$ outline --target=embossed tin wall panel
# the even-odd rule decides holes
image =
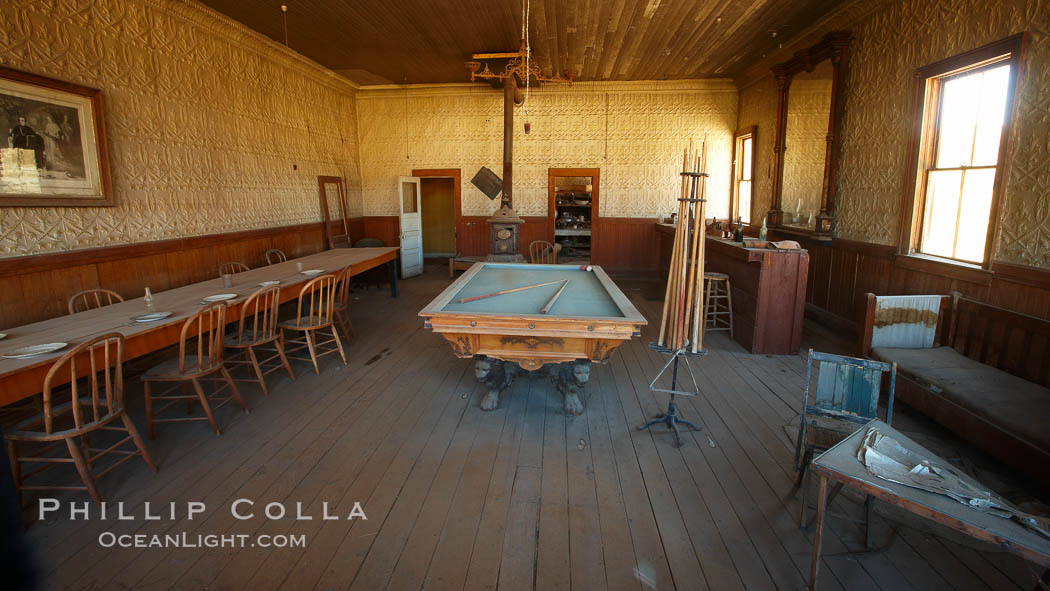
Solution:
[[[351,214],[361,216],[354,87],[342,79],[236,23],[195,3],[169,0],[6,0],[0,7],[0,61],[10,67],[102,89],[116,208],[7,208],[0,210],[0,256],[13,256],[320,221],[316,179],[317,175],[345,175],[350,192]]]
[[[826,18],[804,34],[787,42],[783,51],[769,57],[749,70],[749,82],[741,91],[741,127],[763,119],[773,126],[776,113],[775,84],[767,66],[790,56],[790,52],[809,45],[831,30],[850,29],[854,34],[844,88],[841,154],[836,202],[836,237],[895,246],[899,235],[901,196],[904,189],[908,122],[915,69],[1024,31],[1029,32],[1025,69],[1021,83],[1005,187],[1000,240],[993,254],[996,261],[1050,268],[1050,24],[1050,0],[943,0],[936,2],[912,2],[908,0],[861,0]],[[756,165],[761,169],[772,154],[762,147],[761,121]],[[760,187],[762,175],[759,171],[755,197],[768,200],[768,191]],[[774,100],[764,100],[770,91]]]
[[[766,76],[740,90],[740,113],[738,129],[756,126],[756,140],[754,146],[754,173],[752,199],[753,223],[759,225],[769,210],[771,201],[773,154],[775,135],[777,100],[777,88],[772,76]]]
[[[733,83],[723,80],[685,82],[579,83],[571,87],[551,86],[531,90],[528,115],[520,106],[516,110],[514,146],[514,206],[519,215],[547,215],[547,168],[597,167],[602,170],[600,215],[607,217],[651,217],[676,211],[680,184],[681,151],[690,138],[701,139],[706,132],[709,142],[709,211],[725,217],[731,170],[732,135],[737,118],[737,93]],[[396,177],[415,168],[461,168],[463,172],[462,215],[489,215],[495,207],[469,180],[482,165],[497,171],[502,169],[502,92],[483,86],[448,85],[444,86],[360,90],[358,99],[362,181],[365,215],[391,215],[397,212]],[[523,121],[532,121],[532,133],[524,135]]]

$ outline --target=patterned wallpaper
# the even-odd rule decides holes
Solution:
[[[739,99],[739,129],[755,126],[754,168],[752,220],[758,226],[770,209],[772,192],[773,153],[777,105],[777,88],[773,76],[769,75],[761,78],[756,82],[741,89]]]
[[[994,258],[1005,262],[1050,267],[1050,102],[1050,1],[955,0],[939,2],[895,2],[855,27],[846,87],[838,203],[837,232],[841,237],[895,245],[899,232],[900,197],[903,191],[907,128],[914,69],[1026,30],[1031,34],[1019,95],[1004,200],[1001,238]]]
[[[901,199],[906,161],[907,123],[915,69],[1023,31],[1029,32],[1025,69],[1021,83],[1005,187],[1000,241],[994,259],[1004,262],[1050,268],[1050,24],[1050,0],[943,0],[936,2],[913,2],[906,0],[863,0],[851,3],[787,44],[782,52],[753,67],[741,91],[741,126],[765,119],[771,128],[775,123],[776,87],[767,67],[789,57],[790,53],[817,41],[830,30],[851,29],[856,39],[850,47],[849,65],[843,87],[845,95],[835,229],[837,237],[895,246],[899,235]],[[761,122],[758,166],[760,170],[772,154],[761,149]],[[762,188],[755,195],[763,199]]]
[[[346,176],[356,215],[361,215],[354,88],[350,83],[240,25],[193,2],[168,0],[6,0],[0,4],[0,62],[10,67],[102,89],[116,208],[0,208],[0,256],[31,254],[319,221],[317,175]]]
[[[687,82],[577,83],[571,87],[550,85],[531,92],[528,116],[521,107],[516,108],[514,148],[514,206],[520,215],[547,215],[547,168],[601,168],[599,214],[608,217],[653,217],[675,211],[680,184],[681,152],[691,138],[709,137],[709,210],[724,216],[727,209],[733,131],[737,118],[737,90],[730,80],[708,80]],[[361,154],[362,189],[365,215],[392,215],[398,213],[396,176],[409,174],[413,168],[461,168],[463,215],[489,215],[495,206],[469,182],[481,165],[502,174],[502,92],[480,85],[446,85],[431,87],[364,89],[357,95]],[[527,118],[532,124],[531,134],[525,136],[522,125]]]
[[[827,136],[831,99],[831,79],[805,79],[800,77],[793,80],[789,86],[784,159],[784,178],[781,201],[786,224],[812,228],[819,213],[827,149]]]

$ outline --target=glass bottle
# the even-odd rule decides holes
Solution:
[[[147,313],[150,313],[154,311],[154,303],[152,294],[150,288],[146,286],[145,290],[144,301]]]

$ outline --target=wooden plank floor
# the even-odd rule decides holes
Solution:
[[[646,387],[665,359],[646,348],[650,331],[618,350],[609,364],[595,367],[584,393],[586,412],[578,417],[565,416],[553,384],[540,373],[518,378],[495,412],[482,413],[471,361],[455,358],[443,339],[423,329],[416,312],[449,282],[439,268],[401,283],[402,297],[392,301],[384,290],[359,292],[351,310],[358,336],[349,346],[349,366],[328,359],[319,376],[304,364],[296,364],[297,381],[272,373],[271,395],[264,399],[256,386],[244,386],[251,414],[222,409],[223,436],[215,437],[204,423],[163,424],[150,447],[161,471],[154,476],[140,463],[127,464],[100,482],[104,498],[123,501],[136,520],[51,518],[31,525],[28,533],[43,560],[50,589],[481,589],[600,590],[797,589],[805,587],[812,537],[797,527],[800,505],[792,465],[804,367],[804,356],[754,356],[722,335],[708,338],[709,356],[692,364],[703,395],[681,401],[680,412],[703,427],[677,449],[661,427],[640,433],[634,427],[663,410],[667,400]],[[854,590],[1003,589],[1032,588],[1032,572],[1023,562],[880,505],[873,552],[861,553],[862,527],[846,518],[860,518],[860,500],[844,493],[835,503],[826,536],[821,588]],[[983,477],[1036,504],[1040,495],[1006,476],[986,471],[989,461],[902,407],[894,424]],[[247,548],[102,548],[98,539],[102,534],[245,535]],[[620,280],[633,302],[649,319],[659,318],[658,285]],[[807,331],[807,346],[846,353],[851,345],[820,329]],[[305,535],[306,548],[250,547],[263,536]],[[165,507],[176,502],[178,519],[143,520],[142,503]],[[237,520],[228,509],[235,499],[254,500],[254,519]],[[344,518],[359,501],[368,520],[322,520],[325,510]],[[282,520],[262,517],[265,504],[281,501],[290,513]],[[202,501],[208,509],[193,520],[185,519],[185,502]],[[65,503],[87,498],[77,493],[54,495]],[[139,399],[137,379],[130,379],[132,405]],[[294,520],[297,503],[310,520]]]

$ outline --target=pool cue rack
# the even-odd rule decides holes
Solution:
[[[682,179],[674,243],[668,276],[658,341],[648,344],[652,350],[672,355],[649,385],[651,391],[670,394],[667,411],[637,429],[644,430],[656,424],[666,424],[672,432],[676,444],[679,448],[682,444],[678,425],[684,425],[698,432],[700,427],[678,416],[675,395],[699,396],[699,389],[687,358],[704,356],[706,352],[702,347],[703,332],[701,307],[704,265],[706,184],[706,141],[701,144],[700,155],[694,151],[692,143],[683,152],[683,169],[680,175]],[[678,390],[678,377],[681,359],[685,361],[687,371],[692,381],[693,391]],[[657,388],[657,383],[667,370],[671,370],[671,384],[669,389]]]

